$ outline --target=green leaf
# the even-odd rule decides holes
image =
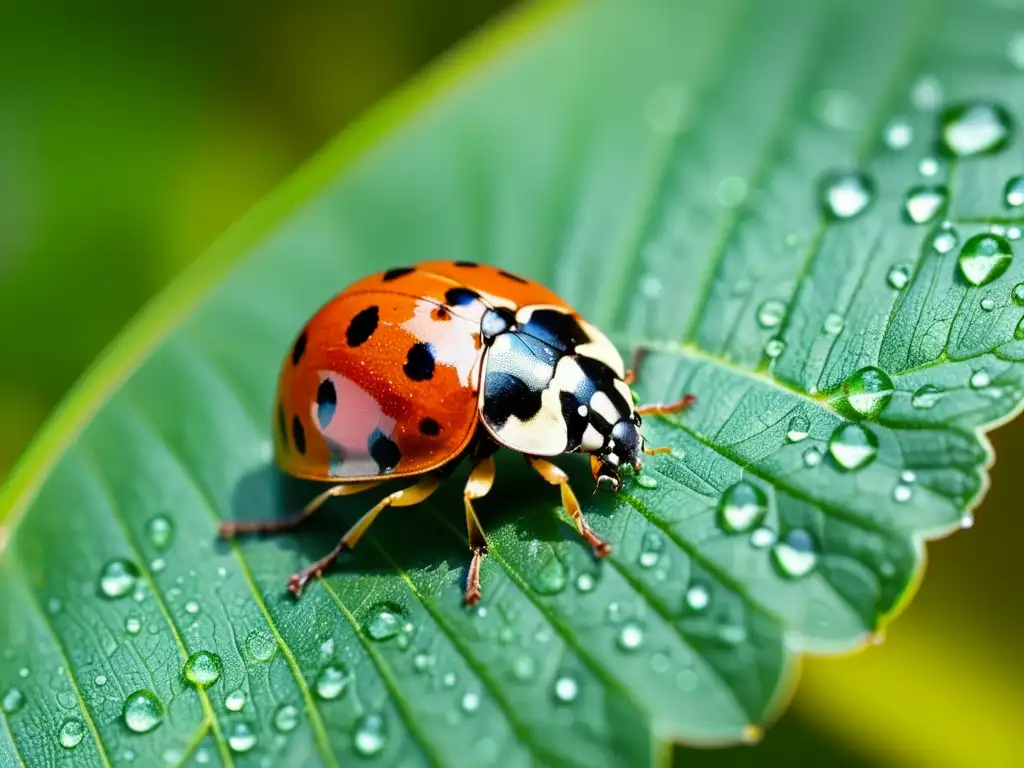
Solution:
[[[839,652],[865,643],[901,606],[921,573],[924,540],[958,529],[982,494],[990,455],[981,433],[1021,407],[1024,342],[1014,337],[1023,313],[1014,286],[1024,281],[1020,241],[1008,266],[961,260],[959,247],[975,235],[1024,223],[1004,202],[1004,184],[1020,168],[1023,95],[1004,44],[1017,18],[1000,4],[719,0],[715,3],[539,5],[513,16],[353,129],[240,225],[125,333],[56,415],[0,496],[0,765],[169,763],[339,765],[374,753],[381,764],[636,765],[664,759],[666,742],[719,743],[754,738],[784,704],[800,652]],[[354,552],[296,603],[283,590],[288,575],[325,551],[373,498],[342,499],[301,534],[224,543],[214,533],[221,519],[283,516],[311,495],[270,467],[270,410],[278,366],[293,335],[315,307],[368,271],[429,258],[489,260],[546,281],[627,349],[647,345],[638,390],[649,401],[698,396],[685,414],[645,421],[648,437],[674,453],[651,458],[619,495],[591,495],[584,461],[567,458],[590,521],[616,548],[598,565],[560,515],[556,495],[510,456],[500,462],[497,491],[479,505],[490,541],[480,610],[460,605],[467,556],[458,473],[430,503],[385,514]],[[1008,147],[971,158],[937,152],[936,83],[950,103],[993,98],[1013,115]],[[946,228],[904,214],[904,193],[918,184],[947,185]],[[913,139],[904,149],[893,139],[892,120],[903,120]],[[918,164],[935,156],[935,175],[922,179]]]

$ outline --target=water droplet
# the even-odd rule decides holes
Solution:
[[[861,416],[870,418],[879,414],[890,401],[893,393],[893,384],[888,375],[880,369],[872,366],[867,366],[853,373],[842,385],[842,389],[846,397],[846,402],[854,412]]]
[[[799,442],[803,440],[808,436],[810,425],[809,420],[800,414],[792,417],[788,425],[786,438],[788,442],[793,443]]]
[[[926,157],[921,159],[918,165],[918,171],[920,175],[927,177],[933,177],[937,175],[939,171],[939,162],[934,158],[930,157]]]
[[[764,729],[756,725],[751,724],[744,727],[742,734],[742,741],[746,744],[751,745],[759,743],[764,738]]]
[[[805,529],[792,529],[786,533],[784,537],[773,546],[772,553],[775,563],[785,576],[796,578],[804,576],[811,572],[817,564],[818,557],[816,544],[811,536]]]
[[[686,604],[692,611],[702,611],[710,604],[710,594],[707,588],[701,584],[693,584],[687,590],[685,597]]]
[[[909,123],[905,120],[901,118],[895,118],[886,127],[884,131],[884,139],[886,146],[890,149],[898,151],[904,149],[909,146],[913,138],[913,132]]]
[[[990,297],[983,297],[979,303],[980,307],[983,311],[991,311],[995,308],[996,304],[994,299]]]
[[[785,342],[778,338],[772,338],[765,343],[765,353],[769,358],[773,360],[779,357],[785,349]]]
[[[963,157],[994,153],[1003,149],[1009,141],[1012,133],[1012,124],[1010,115],[1002,105],[981,101],[948,106],[943,110],[941,118],[941,137],[943,150],[954,156]]]
[[[124,721],[128,728],[135,733],[146,733],[153,730],[161,724],[164,716],[164,706],[155,694],[147,690],[139,690],[129,695],[124,703],[122,712]]]
[[[248,724],[244,722],[238,722],[232,728],[228,736],[228,745],[233,752],[240,753],[244,753],[250,751],[257,743],[257,737]]]
[[[910,275],[910,267],[906,265],[895,265],[889,271],[887,275],[887,283],[893,288],[897,290],[901,290],[906,286],[909,281]]]
[[[0,708],[6,714],[10,715],[15,713],[21,708],[24,703],[24,696],[20,690],[16,688],[12,688],[7,691],[0,702]]]
[[[60,613],[63,607],[61,601],[56,598],[50,598],[47,603],[47,612],[52,615]]]
[[[559,676],[554,683],[554,695],[556,700],[561,703],[571,703],[577,698],[579,687],[577,681],[571,677],[565,676]]]
[[[947,222],[943,222],[934,233],[932,241],[932,246],[934,250],[940,254],[946,254],[956,247],[959,241],[959,236],[957,231],[951,223]]]
[[[141,630],[142,626],[140,619],[133,617],[128,617],[125,622],[125,630],[131,635],[138,635]]]
[[[1011,64],[1017,68],[1024,70],[1024,32],[1017,32],[1011,36],[1006,49],[1007,56]]]
[[[745,481],[739,481],[727,489],[722,495],[719,506],[719,525],[728,532],[745,532],[758,525],[763,519],[767,511],[767,495],[757,486]]]
[[[766,527],[761,527],[756,529],[751,533],[750,540],[750,544],[755,548],[761,549],[771,545],[776,541],[776,535],[774,530]]]
[[[150,570],[154,573],[160,573],[165,570],[166,566],[166,561],[162,558],[156,558],[150,562]]]
[[[217,681],[223,669],[221,660],[216,654],[206,651],[199,651],[190,655],[185,664],[183,672],[187,681],[197,688],[205,688]]]
[[[281,733],[288,733],[296,729],[300,720],[300,712],[298,708],[290,704],[283,704],[275,712],[273,720],[274,727]]]
[[[317,679],[315,686],[317,695],[323,700],[333,700],[338,698],[346,691],[351,679],[347,669],[334,665],[328,665],[322,670]]]
[[[916,473],[910,470],[905,470],[901,472],[900,476],[903,481],[907,483],[912,483],[916,482]]]
[[[616,643],[619,648],[624,651],[631,652],[640,648],[643,643],[644,635],[642,627],[638,624],[634,622],[628,622],[623,625],[618,634]]]
[[[746,182],[743,178],[736,176],[730,176],[721,180],[717,186],[716,191],[716,198],[721,205],[728,208],[733,208],[740,204],[746,197],[748,190]]]
[[[478,693],[474,692],[466,692],[461,699],[461,707],[465,713],[474,713],[479,709],[480,703],[480,697]]]
[[[108,681],[105,675],[100,674],[94,678],[94,682],[97,686],[101,687],[105,685]]]
[[[913,494],[913,490],[910,486],[903,484],[898,484],[894,489],[893,494],[893,498],[896,502],[903,503],[910,500]]]
[[[1024,316],[1018,323],[1015,329],[1014,334],[1014,338],[1017,340],[1024,340]]]
[[[1015,241],[1020,240],[1024,235],[1024,231],[1021,227],[1013,225],[1015,226],[1008,226],[1006,230],[1006,236],[1008,240]]]
[[[84,723],[80,720],[72,718],[64,721],[59,730],[59,741],[62,747],[66,749],[73,749],[79,745],[85,736],[86,730]]]
[[[387,734],[384,720],[380,715],[372,713],[362,716],[357,722],[354,737],[354,747],[359,754],[367,757],[379,754],[386,745]]]
[[[643,536],[641,551],[638,560],[639,565],[644,568],[652,568],[657,564],[661,557],[665,544],[663,537],[659,534],[650,530]]]
[[[242,710],[246,703],[246,697],[244,691],[237,689],[228,694],[224,702],[225,708],[232,712],[238,712]]]
[[[777,327],[782,321],[786,313],[786,305],[782,300],[772,299],[762,303],[758,309],[757,316],[757,321],[762,328],[769,329]]]
[[[946,186],[915,186],[908,190],[904,199],[904,213],[909,221],[918,224],[924,224],[933,221],[945,208],[948,197],[948,192]]]
[[[969,381],[971,387],[977,389],[983,388],[989,386],[991,382],[991,378],[987,371],[983,369],[973,373]]]
[[[810,447],[802,455],[804,465],[809,468],[817,467],[822,462],[822,454],[816,447]]]
[[[384,641],[398,636],[402,631],[404,617],[396,607],[388,604],[375,607],[366,627],[366,631],[371,638],[378,641]]]
[[[275,654],[277,650],[277,645],[272,637],[262,630],[253,630],[246,637],[246,647],[249,653],[256,661],[263,662],[269,661]]]
[[[139,570],[133,563],[122,559],[116,559],[108,562],[101,571],[99,582],[99,591],[102,596],[113,599],[122,597],[130,593],[135,586],[139,575]]]
[[[638,485],[643,488],[648,489],[655,489],[658,487],[658,483],[657,479],[650,475],[644,474],[640,474],[636,479]]]
[[[23,667],[18,670],[18,674],[22,679],[29,677],[30,671],[27,667]]]
[[[871,203],[875,194],[874,183],[866,174],[859,172],[832,172],[822,178],[819,191],[823,213],[833,221],[849,220],[861,214]]]
[[[159,516],[152,519],[149,523],[148,530],[150,541],[157,550],[164,550],[170,545],[174,531],[174,527],[172,522],[167,516]]]
[[[966,530],[971,528],[975,525],[975,520],[974,516],[972,512],[968,511],[962,516],[960,524],[962,529]]]
[[[1009,179],[1006,184],[1004,190],[1005,201],[1007,206],[1014,207],[1024,206],[1024,175],[1018,175]]]
[[[857,424],[848,423],[837,428],[833,433],[829,442],[829,451],[838,465],[846,470],[858,470],[870,464],[876,458],[878,442],[876,437],[873,433]]]
[[[200,607],[198,603],[194,601],[188,601],[185,605],[185,609],[188,614],[192,615],[196,615],[200,611]]]
[[[1010,267],[1013,256],[1012,248],[1007,240],[1001,236],[990,234],[978,234],[967,240],[962,247],[959,257],[960,271],[968,282],[976,286],[986,285],[1002,275]]]
[[[827,315],[823,323],[823,332],[834,335],[838,334],[843,330],[845,323],[844,318],[839,313],[832,312]]]
[[[449,672],[444,675],[442,679],[442,683],[445,687],[450,688],[454,687],[457,681],[457,677],[453,672]]]
[[[817,93],[812,99],[811,106],[812,111],[819,121],[826,125],[842,130],[855,130],[860,127],[863,109],[856,95],[846,91],[831,89],[826,89]]]
[[[567,582],[567,573],[565,567],[556,555],[552,554],[547,560],[544,565],[535,572],[533,582],[535,591],[542,595],[555,595],[564,590]]]
[[[576,588],[581,592],[586,593],[592,591],[596,583],[594,577],[588,573],[584,572],[579,574],[575,582]]]
[[[942,86],[936,77],[932,75],[923,75],[914,82],[911,91],[911,102],[919,111],[931,111],[937,109],[942,102],[943,98]]]
[[[912,396],[911,403],[913,407],[921,409],[931,409],[941,399],[944,393],[938,387],[930,385],[924,385],[914,392]]]

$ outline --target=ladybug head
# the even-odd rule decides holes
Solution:
[[[631,466],[637,473],[641,469],[644,441],[640,430],[641,418],[635,411],[629,416],[621,419],[614,425],[602,450],[597,456],[598,464],[594,474],[599,488],[616,491],[621,487],[620,468],[625,465]]]

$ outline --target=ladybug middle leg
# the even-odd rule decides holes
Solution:
[[[546,481],[550,484],[559,486],[563,506],[572,519],[581,536],[590,544],[596,557],[605,558],[611,551],[611,544],[597,536],[583,517],[581,507],[569,484],[569,479],[566,473],[559,467],[547,461],[534,457],[526,457],[528,464]]]
[[[487,552],[487,544],[472,502],[486,495],[492,488],[495,476],[495,466],[492,456],[478,461],[474,466],[467,481],[464,492],[464,498],[468,538],[472,556],[468,572],[465,594],[465,603],[469,606],[475,605],[482,596],[479,579],[480,569],[483,557]]]

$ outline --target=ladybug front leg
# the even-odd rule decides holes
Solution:
[[[487,544],[478,518],[473,505],[473,500],[481,498],[491,491],[495,476],[495,465],[492,457],[487,457],[474,465],[466,484],[464,492],[464,498],[468,538],[472,556],[467,577],[465,596],[465,603],[469,606],[473,606],[481,599],[482,595],[479,578],[483,557],[487,552]]]
[[[597,536],[583,517],[580,505],[570,486],[568,477],[562,469],[547,461],[533,457],[526,457],[528,464],[546,481],[550,484],[559,486],[563,505],[575,524],[579,532],[591,546],[596,557],[605,558],[611,551],[611,544]]]

